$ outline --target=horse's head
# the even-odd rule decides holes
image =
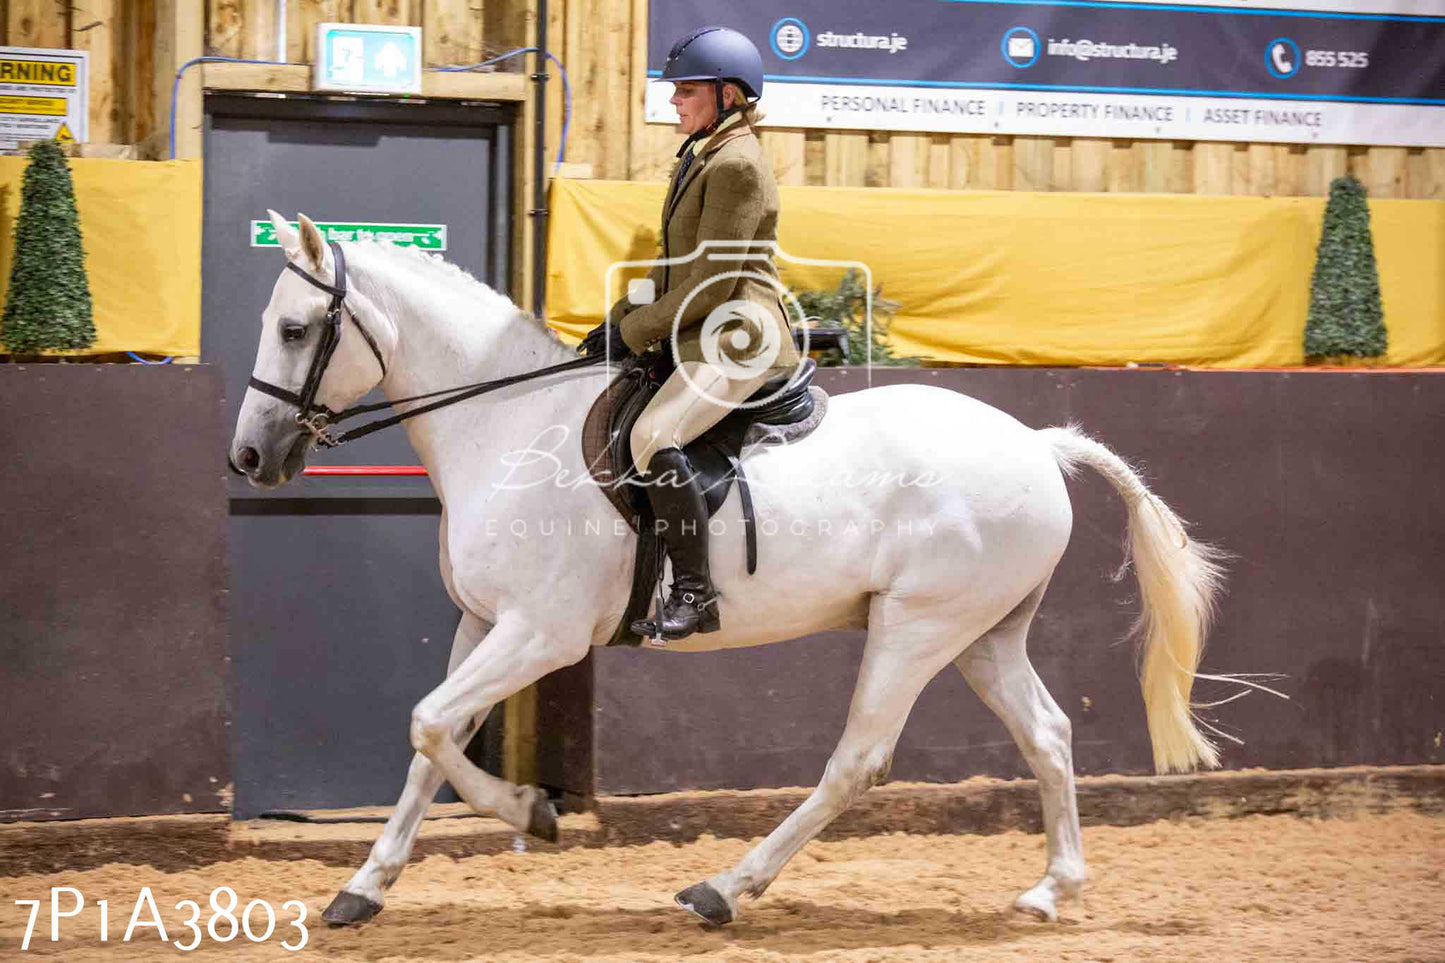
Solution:
[[[243,401],[229,455],[232,464],[257,487],[272,488],[291,480],[304,466],[306,451],[316,435],[305,421],[319,426],[318,412],[339,412],[365,394],[384,377],[383,360],[395,346],[395,331],[344,276],[338,278],[334,253],[314,223],[301,213],[299,233],[274,211],[268,211],[287,262],[261,318],[261,336],[251,384]],[[332,288],[345,288],[344,302],[337,298]],[[333,305],[340,302],[339,314],[329,317]],[[302,418],[304,401],[311,402]]]

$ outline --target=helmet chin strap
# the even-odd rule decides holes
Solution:
[[[723,98],[723,90],[724,82],[720,80],[713,80],[716,107],[714,120],[707,126],[691,134],[683,143],[675,154],[675,158],[681,158],[686,151],[695,143],[713,134],[727,118],[741,110],[744,105],[735,105],[731,107],[724,107]]]

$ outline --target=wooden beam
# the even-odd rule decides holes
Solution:
[[[1071,190],[1079,192],[1100,192],[1105,190],[1107,185],[1107,170],[1111,149],[1109,141],[1092,138],[1074,138],[1071,147]]]
[[[295,64],[282,66],[212,63],[201,66],[205,89],[298,92],[310,90],[312,71],[309,65]],[[530,98],[530,85],[524,75],[505,73],[441,73],[428,71],[423,73],[423,96],[444,99],[523,101]]]
[[[183,64],[203,54],[205,22],[202,6],[192,0],[155,0],[154,62],[155,82],[151,92],[156,129],[150,134],[149,154],[165,157],[171,107],[172,78]],[[202,153],[203,104],[201,70],[192,67],[184,76],[176,91],[174,136],[175,158],[199,158]]]
[[[287,0],[287,60],[292,63],[310,63],[313,58],[314,33],[317,24],[327,22],[353,22],[354,10],[352,0]]]
[[[680,137],[672,126],[664,124],[650,124],[645,121],[645,107],[646,89],[648,0],[630,0],[631,28],[630,37],[629,140],[626,178],[633,180],[665,180],[670,173]],[[553,81],[551,85],[560,88],[560,81]]]
[[[950,147],[947,135],[934,134],[929,137],[925,182],[930,189],[948,189],[951,170]]]
[[[1271,144],[1249,144],[1246,150],[1247,160],[1247,188],[1242,192],[1258,196],[1273,196],[1279,193],[1276,146]]]
[[[1194,149],[1195,166],[1193,192],[1201,194],[1231,194],[1232,184],[1234,145],[1230,143],[1208,142],[1199,142]]]
[[[479,63],[483,58],[483,26],[480,14],[472,10],[473,0],[424,0],[422,15],[424,63],[431,66],[465,65]]]
[[[1303,145],[1281,145],[1273,145],[1275,157],[1275,193],[1279,196],[1299,196],[1307,193],[1305,186],[1306,173],[1305,168],[1306,151]]]
[[[537,686],[533,684],[509,697],[504,701],[503,718],[503,737],[502,764],[504,778],[516,785],[528,785],[534,783],[537,777],[537,717],[538,697]]]
[[[1348,159],[1347,148],[1340,146],[1325,145],[1311,146],[1308,150],[1306,164],[1306,179],[1307,193],[1312,196],[1328,196],[1331,182],[1336,178],[1345,174],[1348,168]]]
[[[1138,141],[1123,139],[1111,142],[1107,171],[1106,185],[1108,190],[1115,193],[1128,192],[1140,192],[1143,188],[1141,154]]]
[[[1015,185],[1018,190],[1045,192],[1053,190],[1054,155],[1052,138],[1031,136],[1021,136],[1014,142]]]
[[[46,48],[67,48],[70,23],[70,5],[62,0],[8,0],[6,14],[8,45],[19,47]]]
[[[420,25],[422,16],[420,0],[353,0],[353,22],[367,24],[392,25]]]
[[[1407,196],[1406,192],[1408,148],[1377,146],[1369,149],[1366,156],[1365,173],[1361,178],[1370,197],[1379,198],[1402,198]]]
[[[118,69],[124,62],[124,25],[117,0],[77,0],[77,5],[72,8],[73,20],[72,42],[75,48],[89,51],[89,141],[93,143],[116,143],[123,139],[120,129],[121,112],[118,97],[123,76],[117,76]]]
[[[1164,140],[1149,140],[1139,142],[1140,190],[1150,193],[1165,193],[1171,190],[1169,185],[1171,170],[1173,163],[1173,142]]]
[[[825,164],[824,183],[831,186],[864,186],[866,182],[868,158],[868,135],[862,132],[827,132],[824,137],[824,160]]]
[[[913,134],[893,133],[888,141],[889,155],[888,186],[899,188],[914,188],[922,186],[919,176],[919,142],[921,138]]]
[[[245,13],[243,0],[210,0],[207,4],[207,18],[205,48],[207,55],[213,55],[239,58],[244,57]]]
[[[278,60],[277,42],[278,36],[275,0],[239,0],[241,37],[240,56],[250,59]],[[286,59],[285,52],[280,52],[280,59]]]
[[[825,178],[825,162],[823,132],[819,130],[809,130],[805,132],[804,153],[804,183],[808,185],[823,185]]]
[[[979,162],[979,144],[981,139],[979,135],[962,134],[951,136],[949,148],[950,164],[949,187],[955,189],[964,189],[977,187],[977,173]]]
[[[806,142],[804,133],[799,130],[771,128],[763,131],[762,144],[764,151],[772,162],[777,183],[781,185],[800,185],[804,183]]]

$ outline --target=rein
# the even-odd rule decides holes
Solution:
[[[337,284],[330,285],[303,270],[290,260],[286,266],[309,283],[330,295],[322,336],[300,392],[294,392],[252,376],[247,384],[262,393],[298,407],[295,422],[311,433],[316,448],[333,448],[420,415],[496,390],[536,378],[598,363],[604,360],[604,355],[584,357],[524,373],[383,402],[355,406],[336,412],[314,401],[321,382],[340,339],[342,313],[347,292],[344,254],[335,241],[329,243],[335,262]],[[398,405],[433,398],[442,398],[429,404],[355,427],[334,438],[328,429],[346,419]],[[377,343],[353,312],[348,310],[347,314],[365,339],[385,376],[387,368]]]

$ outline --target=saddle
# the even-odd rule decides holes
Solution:
[[[672,371],[672,357],[629,357],[621,366],[622,370],[595,401],[585,420],[582,433],[583,454],[593,479],[638,536],[632,587],[625,613],[608,645],[638,646],[644,639],[630,630],[632,621],[646,617],[653,592],[661,584],[666,547],[656,529],[646,490],[630,481],[638,477],[629,445],[633,424]],[[827,394],[811,382],[817,364],[807,357],[796,370],[768,381],[747,400],[772,399],[758,406],[737,408],[684,449],[701,486],[709,518],[721,508],[735,480],[742,504],[748,574],[756,572],[757,550],[754,510],[742,462],[742,451],[750,446],[788,443],[808,436],[822,420],[827,408]]]

